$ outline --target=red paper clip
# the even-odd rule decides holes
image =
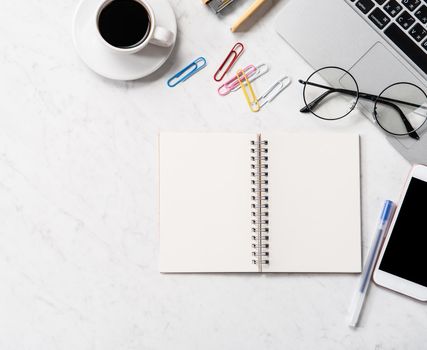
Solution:
[[[232,67],[244,51],[244,46],[241,42],[237,42],[233,47],[221,65],[216,72],[214,76],[214,80],[218,82],[222,80]],[[227,68],[225,70],[224,67],[228,64]],[[219,77],[217,76],[220,75]]]

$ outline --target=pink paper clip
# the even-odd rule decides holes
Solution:
[[[244,68],[243,72],[248,78],[251,83],[268,72],[270,67],[265,63],[261,63],[256,66],[250,65]],[[218,90],[219,95],[223,96],[227,95],[231,92],[235,92],[241,88],[237,76],[236,76],[231,79],[222,85]]]
[[[222,96],[228,95],[233,89],[239,86],[239,81],[237,77],[238,76],[235,76],[229,80],[223,84],[223,85],[218,88],[218,94]],[[243,72],[247,75],[245,76],[250,77],[256,72],[257,68],[253,65],[249,65],[243,69]]]
[[[218,82],[221,81],[230,70],[235,63],[242,54],[244,50],[244,46],[241,42],[237,42],[233,47],[227,56],[214,75],[214,80]],[[223,68],[226,67],[225,69]]]

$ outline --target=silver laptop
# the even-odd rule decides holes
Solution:
[[[412,82],[427,92],[427,0],[289,0],[277,18],[275,26],[278,33],[315,69],[327,66],[338,66],[347,70],[356,78],[360,91],[378,95],[384,88],[394,83],[402,81]],[[406,136],[396,137],[385,133],[390,143],[409,161],[415,163],[427,163],[427,130],[426,123],[419,132],[420,137],[418,141]],[[364,114],[372,120],[372,106],[367,102],[362,102]],[[304,79],[307,77],[295,77]]]

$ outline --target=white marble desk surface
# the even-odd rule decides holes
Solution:
[[[128,83],[110,81],[93,74],[77,57],[71,41],[71,19],[78,0],[27,0],[23,1],[3,1],[0,13],[0,94],[1,98],[0,133],[0,350],[38,349],[42,350],[73,349],[127,350],[136,349],[426,349],[427,306],[372,285],[360,328],[352,331],[345,323],[346,312],[357,280],[357,275],[160,275],[157,268],[159,244],[157,229],[157,134],[160,130],[250,131],[269,130],[313,130],[360,131],[362,143],[362,198],[364,255],[372,237],[378,213],[385,198],[397,200],[410,166],[386,141],[381,132],[357,113],[341,123],[327,124],[296,112],[302,103],[300,85],[296,83],[260,114],[250,113],[240,93],[223,99],[217,95],[212,76],[218,64],[238,38],[248,46],[240,64],[269,62],[273,72],[254,85],[258,92],[267,87],[278,75],[289,74],[295,79],[306,77],[312,70],[273,31],[274,18],[285,2],[274,2],[270,11],[247,32],[234,35],[229,32],[228,26],[250,1],[240,0],[241,5],[219,20],[195,0],[171,0],[179,25],[179,39],[175,53],[163,69],[149,78]],[[165,79],[198,55],[204,55],[210,63],[205,70],[175,89],[166,88]]]

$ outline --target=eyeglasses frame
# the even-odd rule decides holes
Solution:
[[[417,107],[427,108],[409,102],[383,97],[380,96],[388,89],[396,85],[403,84],[410,85],[418,89],[423,93],[427,100],[427,95],[420,87],[415,84],[408,82],[397,82],[390,85],[381,91],[379,95],[376,95],[360,92],[358,84],[356,80],[352,74],[344,69],[336,66],[327,66],[314,71],[305,81],[300,79],[299,82],[304,85],[303,92],[303,98],[305,105],[300,111],[302,113],[311,113],[320,119],[329,121],[342,119],[352,112],[356,106],[360,98],[369,100],[375,103],[373,113],[375,121],[380,127],[384,131],[395,136],[402,136],[407,135],[417,140],[420,138],[416,130],[419,130],[423,126],[427,119],[416,129],[414,129],[400,108],[394,102]],[[331,93],[335,93],[335,92],[356,97],[356,98],[350,110],[345,114],[337,118],[325,118],[318,115],[313,110],[321,101]],[[320,71],[327,69],[337,69],[349,75],[355,83],[356,90],[342,89],[336,89],[323,85],[309,82],[310,78]],[[378,120],[377,107],[378,102],[387,105],[388,105],[397,111],[403,122],[408,133],[402,134],[394,133],[384,128]],[[305,96],[306,86],[308,85],[323,88],[328,90],[309,103],[306,100]]]

